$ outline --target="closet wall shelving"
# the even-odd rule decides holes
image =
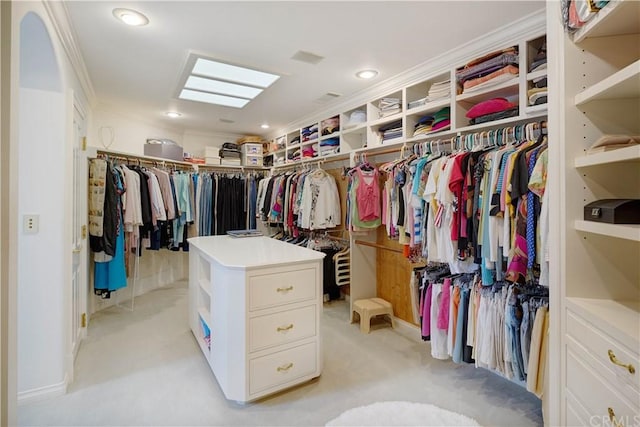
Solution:
[[[588,425],[594,418],[617,425],[636,423],[640,407],[640,268],[640,226],[598,223],[583,220],[583,207],[592,201],[609,198],[640,198],[640,147],[633,147],[587,155],[587,150],[600,136],[616,134],[640,135],[640,1],[625,0],[610,2],[579,30],[570,36],[562,30],[560,6],[552,4],[548,23],[551,45],[560,49],[551,56],[550,64],[557,61],[558,81],[550,88],[556,96],[557,122],[551,131],[551,139],[562,143],[552,145],[553,155],[560,159],[559,169],[560,203],[552,208],[551,217],[559,218],[559,309],[557,313],[559,322],[560,383],[558,425]]]
[[[517,46],[519,54],[519,75],[513,79],[493,86],[467,93],[457,94],[456,70],[464,67],[465,62],[458,62],[442,70],[437,71],[423,80],[390,90],[383,96],[378,96],[366,103],[349,107],[341,112],[333,112],[317,119],[316,125],[320,126],[323,120],[336,115],[340,116],[340,130],[329,137],[339,138],[340,153],[323,156],[321,147],[318,157],[332,159],[345,154],[356,152],[373,152],[381,147],[410,144],[427,140],[447,138],[461,134],[497,128],[544,119],[547,114],[547,104],[528,106],[527,92],[531,87],[534,79],[546,76],[546,69],[533,72],[528,72],[535,56],[546,40],[544,33],[521,40],[505,42],[501,48]],[[518,106],[518,115],[485,123],[470,125],[465,113],[475,104],[495,97],[504,97]],[[277,149],[265,153],[265,157],[280,157],[286,159],[282,164],[273,163],[275,167],[306,160],[304,158],[294,161],[289,159],[291,153],[306,144],[292,141],[302,140],[302,131],[311,124],[284,132],[273,139],[270,146]],[[414,136],[415,126],[423,115],[431,115],[449,106],[451,125],[439,131]],[[420,103],[426,97],[433,84],[449,81],[450,95]],[[383,141],[379,128],[397,121],[401,121],[401,135],[395,138]],[[399,109],[391,110],[386,114],[381,108],[381,100],[390,98],[399,99]],[[321,136],[312,143],[317,143],[328,137]],[[361,120],[354,123],[350,120],[356,116]],[[467,62],[476,57],[468,57]]]
[[[546,35],[542,31],[522,40],[505,41],[501,48],[517,45],[519,53],[519,74],[516,78],[498,85],[471,93],[456,94],[455,70],[478,56],[470,57],[443,70],[435,72],[429,78],[387,91],[384,95],[375,97],[369,102],[349,106],[340,113],[340,154],[321,157],[327,162],[350,156],[352,165],[356,156],[363,155],[374,156],[379,160],[399,152],[405,148],[410,149],[413,144],[432,141],[447,147],[453,137],[492,130],[531,122],[546,121],[547,113],[547,104],[529,106],[527,92],[532,86],[532,80],[546,76],[547,70],[529,72],[534,57],[546,41]],[[352,307],[353,302],[359,299],[379,296],[379,269],[385,270],[386,266],[381,264],[378,256],[380,252],[398,251],[398,247],[389,242],[382,245],[377,232],[351,236],[351,282],[349,299]],[[465,114],[475,103],[495,97],[505,97],[518,106],[518,116],[470,126]],[[435,113],[446,107],[450,108],[451,128],[413,137],[414,127],[422,115]],[[451,96],[420,103],[420,99],[426,97],[432,84],[449,80]],[[382,142],[378,131],[380,127],[398,120],[403,124],[401,137]],[[400,98],[400,111],[381,117],[379,105],[382,98]],[[418,328],[409,319],[398,323],[410,336],[418,336]],[[282,134],[274,140],[290,140],[300,135],[302,127]],[[365,121],[351,124],[350,119],[357,111]],[[283,165],[276,165],[274,169],[290,167],[299,163],[288,161]],[[333,111],[317,120],[320,124],[325,117],[332,117]],[[317,161],[301,159],[300,163]],[[297,148],[287,145],[286,151]],[[410,312],[410,308],[405,308],[398,311]],[[394,258],[391,262],[404,262]]]

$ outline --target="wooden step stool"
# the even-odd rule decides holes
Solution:
[[[355,301],[353,305],[353,311],[351,317],[351,323],[355,322],[354,318],[356,313],[358,314],[360,323],[360,331],[363,333],[370,333],[370,322],[371,318],[380,315],[388,315],[392,328],[394,328],[393,311],[392,304],[383,299],[379,298],[370,298],[368,299],[363,299]]]

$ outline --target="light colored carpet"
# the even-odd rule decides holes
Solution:
[[[322,426],[348,409],[385,401],[410,401],[430,404],[471,417],[483,425],[518,427],[542,426],[540,401],[525,389],[486,370],[431,358],[429,343],[412,341],[397,333],[383,322],[372,326],[371,334],[362,334],[357,323],[349,324],[349,304],[342,300],[324,304],[321,325],[324,364],[322,375],[317,379],[253,403],[242,405],[226,400],[200,350],[187,322],[187,282],[177,282],[136,298],[134,313],[113,306],[91,317],[87,338],[82,343],[75,365],[75,380],[66,395],[22,405],[18,408],[18,424],[25,426]]]
[[[339,416],[325,424],[329,426],[448,426],[480,426],[475,420],[457,413],[445,410],[434,405],[421,403],[397,401],[389,401],[387,402],[377,402],[373,404],[347,410]]]

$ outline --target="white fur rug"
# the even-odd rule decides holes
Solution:
[[[365,406],[349,409],[336,418],[328,422],[326,426],[480,426],[476,421],[463,415],[445,410],[430,404],[396,401],[379,402]]]

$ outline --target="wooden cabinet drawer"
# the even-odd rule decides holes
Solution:
[[[566,421],[562,425],[569,427],[576,426],[585,426],[589,425],[590,416],[586,410],[582,406],[575,398],[570,391],[566,391]]]
[[[598,418],[603,424],[608,418],[608,408],[613,409],[618,420],[633,420],[640,409],[637,396],[631,401],[620,393],[615,385],[601,378],[598,374],[580,355],[575,353],[571,345],[567,350],[567,387],[571,393],[582,406],[591,412],[590,417]]]
[[[251,395],[295,380],[302,377],[313,374],[317,369],[317,343],[313,342],[308,344],[303,345],[250,360],[249,365],[249,391]]]
[[[316,304],[301,308],[272,314],[254,317],[250,319],[249,331],[250,337],[249,339],[251,352],[272,346],[279,345],[314,336],[316,333]]]
[[[312,268],[304,268],[304,269],[285,271],[273,273],[253,275],[249,279],[249,306],[250,310],[255,310],[290,303],[313,299],[317,297],[316,269]]]
[[[640,394],[640,365],[639,356],[631,351],[625,343],[619,343],[607,336],[592,324],[576,314],[568,310],[567,315],[567,334],[576,341],[586,348],[589,353],[601,364],[603,369],[598,369],[600,375],[613,382],[620,382],[624,384],[625,388],[630,387]],[[633,365],[633,373],[630,372],[628,368],[616,365],[610,360],[609,351],[612,351],[614,356],[620,363]]]

